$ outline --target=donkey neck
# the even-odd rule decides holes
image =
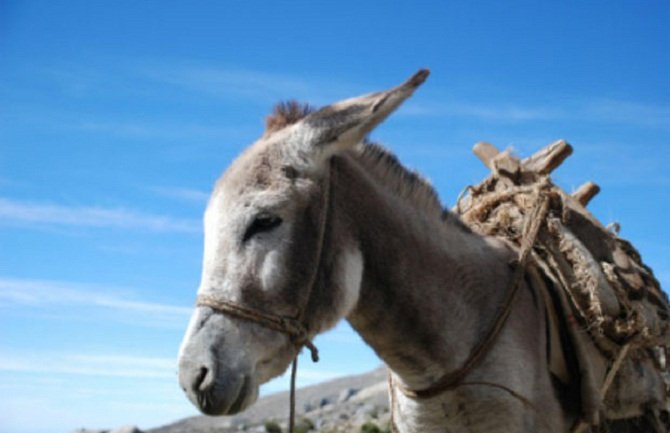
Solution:
[[[513,255],[496,240],[482,237],[465,229],[453,214],[446,218],[419,208],[379,181],[362,162],[354,157],[346,157],[337,160],[334,166],[336,181],[334,186],[339,210],[346,216],[347,228],[363,257],[364,267],[358,302],[348,316],[349,322],[406,386],[416,389],[426,388],[448,371],[453,371],[463,363],[472,348],[486,331],[504,294],[503,290],[511,274],[508,263]]]

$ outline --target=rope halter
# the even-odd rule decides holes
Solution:
[[[196,300],[196,306],[203,306],[211,308],[217,312],[255,323],[289,336],[291,342],[297,346],[299,350],[305,347],[311,352],[311,358],[313,362],[319,362],[318,350],[310,340],[307,327],[303,324],[307,305],[303,305],[297,318],[279,315],[246,307],[224,299],[219,299],[211,295],[199,294]],[[317,262],[307,286],[308,291],[306,299],[308,304],[314,290],[323,258],[326,227],[328,223],[330,209],[332,168],[329,167],[325,181],[325,190],[323,196],[322,211],[319,223],[318,241],[316,254]],[[295,395],[298,357],[297,354],[292,363],[291,377],[289,425],[288,432],[293,433],[295,424]]]
[[[299,321],[293,318],[260,311],[239,305],[207,295],[202,294],[197,297],[196,305],[209,307],[218,312],[255,323],[287,335],[296,346],[301,347],[307,347],[311,353],[312,362],[318,362],[319,359],[318,350],[310,340],[305,326]]]

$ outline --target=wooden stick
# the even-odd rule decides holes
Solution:
[[[513,177],[517,175],[520,169],[520,161],[516,158],[511,155],[509,150],[505,150],[505,151],[498,153],[494,158],[490,160],[490,165],[491,169],[498,173],[502,174],[509,177]]]
[[[580,203],[585,207],[586,207],[591,200],[601,191],[600,187],[592,181],[588,181],[579,187],[571,196]]]
[[[473,152],[487,167],[491,169],[493,168],[492,161],[500,152],[495,146],[487,142],[482,141],[475,144],[473,148]]]
[[[629,351],[631,345],[630,341],[622,347],[607,374],[601,389],[600,392],[601,398],[604,399],[613,381]],[[590,426],[587,422],[580,420],[574,427],[570,433],[584,433]]]
[[[549,174],[561,164],[566,158],[572,154],[573,150],[572,146],[564,140],[559,140],[542,149],[530,157],[523,161],[523,166],[526,171],[533,171],[543,175]]]
[[[629,341],[621,349],[615,361],[612,365],[606,376],[605,380],[600,391],[602,399],[604,399],[610,387],[620,368],[623,361],[626,357],[629,351],[631,344]]]
[[[586,432],[587,429],[591,427],[588,423],[581,419],[579,419],[576,424],[571,431],[571,433],[582,433]]]

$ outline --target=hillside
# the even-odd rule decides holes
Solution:
[[[385,431],[389,419],[387,389],[387,373],[385,368],[379,368],[365,374],[344,377],[299,389],[296,398],[296,431],[309,431],[329,433],[346,432],[360,432],[362,424],[369,423],[368,432]],[[240,432],[263,433],[267,431],[265,424],[269,422],[275,423],[286,431],[289,408],[289,392],[282,392],[260,398],[253,406],[243,413],[232,417],[218,417],[198,416],[186,418],[167,425],[147,430],[143,432],[134,427],[123,427],[113,430],[79,430],[72,433],[235,433]],[[380,428],[376,431],[372,424]],[[307,430],[308,426],[312,426],[311,430]]]

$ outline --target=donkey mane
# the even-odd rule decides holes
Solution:
[[[286,101],[282,101],[275,106],[272,113],[265,118],[266,133],[271,133],[277,131],[297,122],[312,112],[316,111],[316,109],[310,105],[305,103],[301,103],[295,100],[290,100]]]
[[[434,215],[442,221],[452,223],[463,231],[471,232],[470,228],[464,224],[456,214],[444,208],[436,191],[429,181],[415,171],[409,169],[400,162],[396,155],[381,145],[366,139],[357,152],[353,153],[355,159],[369,169],[369,173],[375,177],[391,191],[412,205],[430,215]],[[265,118],[266,133],[272,133],[297,122],[318,109],[310,105],[293,100],[279,102],[274,108],[272,113]]]

